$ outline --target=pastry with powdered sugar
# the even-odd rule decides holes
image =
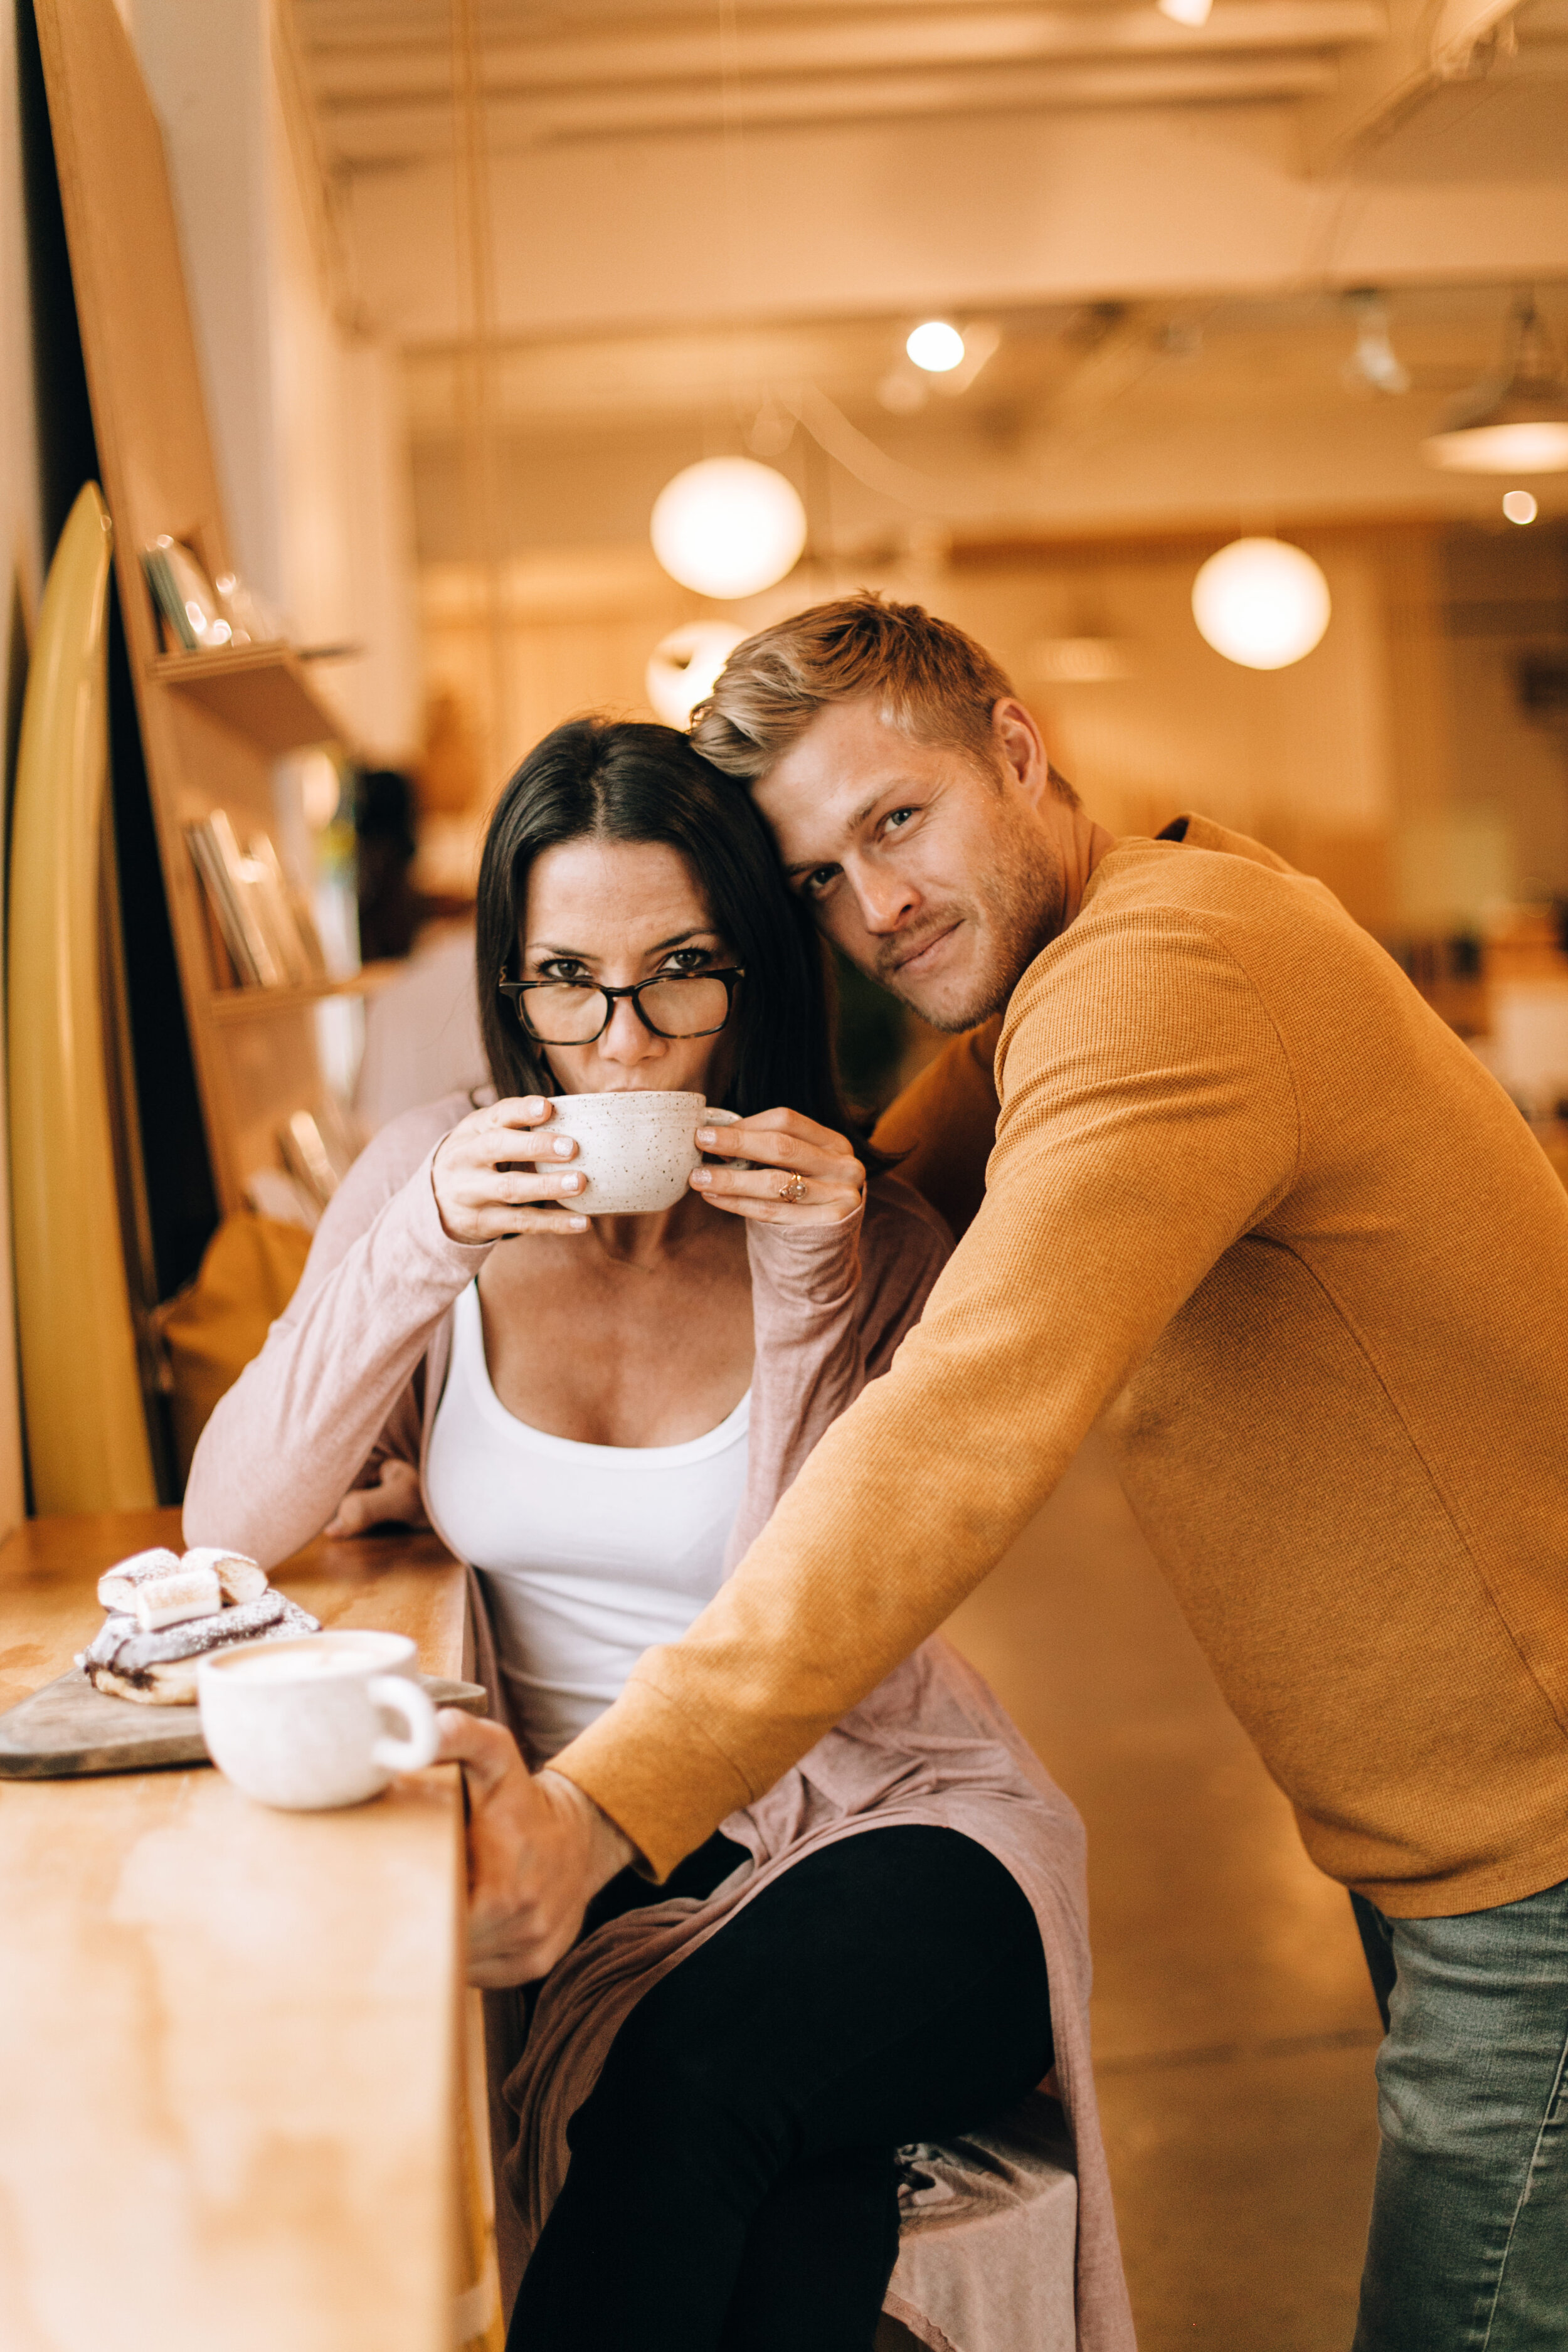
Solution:
[[[195,1705],[197,1696],[196,1672],[199,1658],[239,1643],[292,1637],[321,1631],[320,1621],[270,1587],[258,1599],[152,1632],[143,1632],[132,1613],[110,1613],[91,1645],[75,1660],[100,1690],[142,1705]]]

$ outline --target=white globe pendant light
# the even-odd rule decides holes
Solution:
[[[807,525],[804,507],[791,482],[774,469],[744,457],[705,460],[682,470],[661,490],[652,510],[650,533],[655,552],[663,568],[683,586],[717,600],[739,599],[773,585],[793,568],[805,547]]]
[[[1192,607],[1199,633],[1215,650],[1238,665],[1263,670],[1278,669],[1300,660],[1318,645],[1327,628],[1331,610],[1328,583],[1319,565],[1300,549],[1273,538],[1247,537],[1230,543],[1202,565],[1192,586]]]
[[[650,657],[646,673],[647,693],[653,708],[664,724],[681,730],[688,730],[694,706],[707,698],[731,653],[743,641],[743,632],[730,623],[711,620],[688,623],[662,638]]]

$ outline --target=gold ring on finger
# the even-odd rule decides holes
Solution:
[[[807,1189],[806,1181],[798,1173],[794,1173],[779,1188],[778,1197],[783,1201],[797,1203],[805,1199]]]

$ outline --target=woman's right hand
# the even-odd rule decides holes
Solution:
[[[575,1155],[576,1143],[563,1133],[550,1137],[534,1133],[553,1117],[551,1100],[536,1097],[503,1099],[466,1118],[443,1139],[432,1162],[432,1184],[443,1229],[456,1243],[479,1244],[531,1233],[582,1233],[587,1231],[587,1216],[573,1213],[573,1195],[583,1191],[582,1174],[563,1164]]]

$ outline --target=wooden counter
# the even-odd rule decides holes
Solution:
[[[458,2275],[463,2000],[461,1801],[455,1772],[437,1768],[354,1811],[291,1816],[253,1805],[210,1769],[0,1785],[0,2339],[5,2352],[450,2352]],[[0,1548],[0,1706],[7,1706],[67,1667],[102,1621],[93,1591],[103,1566],[146,1543],[180,1543],[176,1512],[34,1521]],[[392,1628],[415,1636],[426,1672],[462,1673],[463,1576],[433,1537],[404,1536],[310,1546],[275,1580],[327,1624]]]

